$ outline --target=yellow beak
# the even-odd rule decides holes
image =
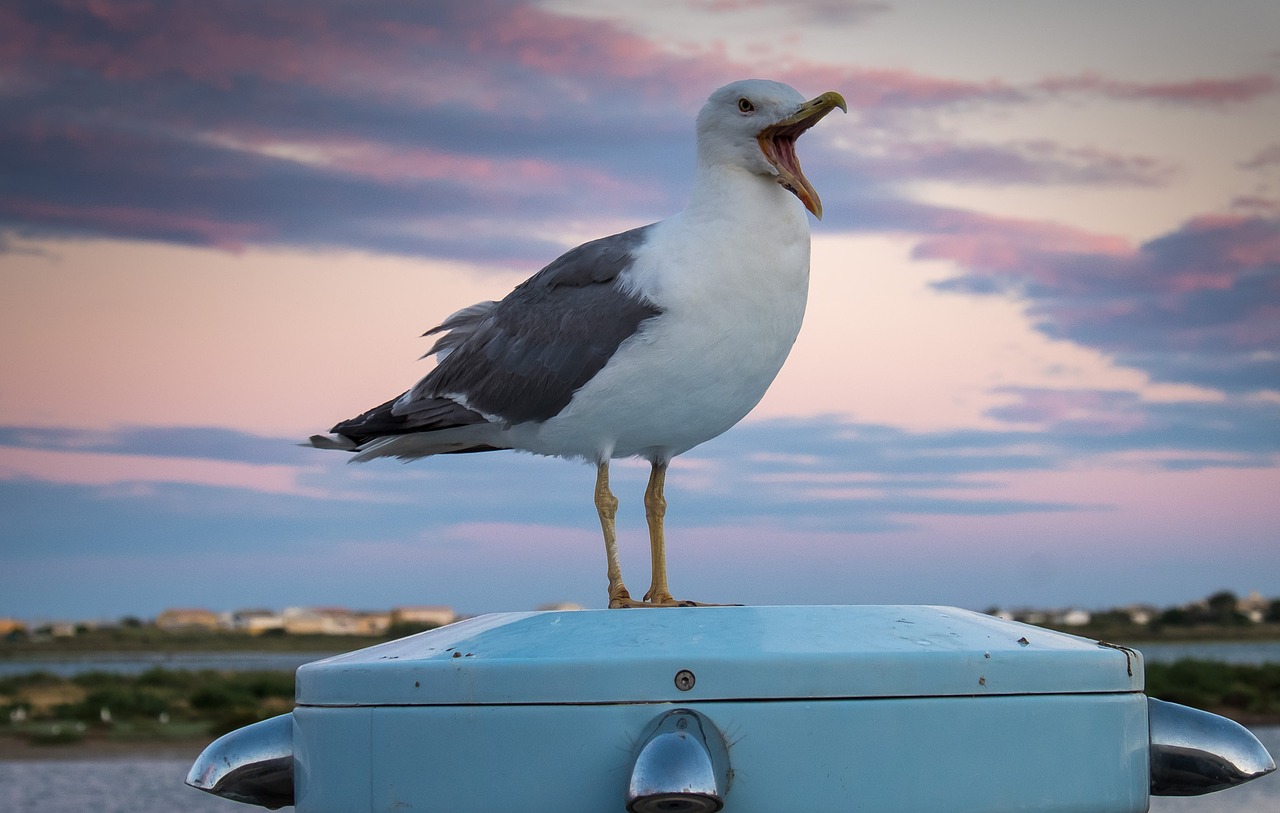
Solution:
[[[837,107],[847,113],[847,104],[839,92],[829,91],[801,104],[793,114],[761,130],[756,138],[765,157],[779,172],[777,182],[793,193],[819,220],[822,216],[822,204],[816,191],[802,172],[795,148],[795,141],[804,132]]]

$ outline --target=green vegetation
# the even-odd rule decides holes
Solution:
[[[1267,663],[1259,666],[1231,664],[1214,661],[1184,659],[1170,664],[1146,663],[1146,692],[1150,696],[1214,712],[1242,722],[1274,722],[1280,719],[1280,663]]]
[[[0,639],[0,659],[14,659],[37,656],[110,652],[230,652],[237,651],[330,653],[337,654],[396,639],[432,628],[416,624],[396,624],[381,636],[289,634],[279,630],[253,635],[241,631],[192,629],[168,631],[150,625],[137,623],[105,628],[78,627],[75,634],[56,638],[46,634],[15,632]]]
[[[136,676],[92,671],[69,679],[41,672],[0,679],[0,713],[8,723],[7,733],[22,736],[34,744],[56,744],[80,741],[88,735],[114,739],[142,740],[208,738],[293,709],[294,678],[290,672],[256,672],[174,671],[154,668]]]
[[[107,652],[259,651],[278,652],[343,652],[390,640],[390,637],[273,634],[251,635],[242,632],[201,630],[165,631],[152,626],[122,627],[78,630],[76,635],[56,638],[36,635],[12,634],[0,642],[0,658],[16,658],[49,655]]]
[[[1139,642],[1244,641],[1280,640],[1280,598],[1266,599],[1256,593],[1242,599],[1230,590],[1220,590],[1201,600],[1161,609],[1151,605],[1140,605],[1090,612],[1077,609],[1057,610],[1015,610],[1006,612],[995,606],[985,611],[989,614],[1010,617],[1014,620],[1090,638],[1131,644]]]
[[[1196,622],[1172,624],[1157,619],[1148,624],[1138,624],[1119,614],[1095,614],[1088,624],[1075,626],[1042,621],[1039,626],[1086,638],[1116,642],[1139,647],[1141,643],[1160,642],[1189,642],[1234,641],[1247,642],[1280,640],[1280,623],[1269,622],[1221,625],[1216,623]]]

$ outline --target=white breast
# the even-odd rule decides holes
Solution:
[[[668,459],[720,434],[738,422],[758,403],[782,366],[799,332],[807,299],[809,260],[809,230],[804,210],[791,195],[772,184],[751,184],[726,206],[692,208],[656,226],[627,276],[627,284],[659,306],[663,314],[645,323],[640,332],[623,343],[608,364],[579,391],[561,414],[537,426],[514,427],[512,433],[518,447],[541,453],[600,460],[628,456]]]

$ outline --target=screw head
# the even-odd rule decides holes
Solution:
[[[685,668],[676,673],[674,680],[675,686],[681,691],[688,691],[694,687],[696,681],[695,674]]]

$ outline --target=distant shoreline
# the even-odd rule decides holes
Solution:
[[[383,636],[335,635],[251,635],[243,633],[189,631],[176,633],[162,633],[151,630],[92,631],[72,637],[35,640],[0,640],[0,661],[20,661],[26,659],[121,655],[181,653],[298,652],[339,654],[395,640],[414,630],[399,630],[398,634]],[[1134,625],[1096,624],[1073,626],[1043,624],[1038,626],[1083,638],[1107,641],[1140,648],[1143,644],[1225,642],[1253,643],[1280,641],[1280,623],[1267,622],[1247,625],[1203,624],[1155,627]]]
[[[116,740],[103,737],[87,737],[82,741],[74,743],[42,745],[34,744],[24,737],[5,734],[0,734],[0,761],[52,761],[144,759],[168,759],[193,761],[214,738],[171,741],[165,740]]]

